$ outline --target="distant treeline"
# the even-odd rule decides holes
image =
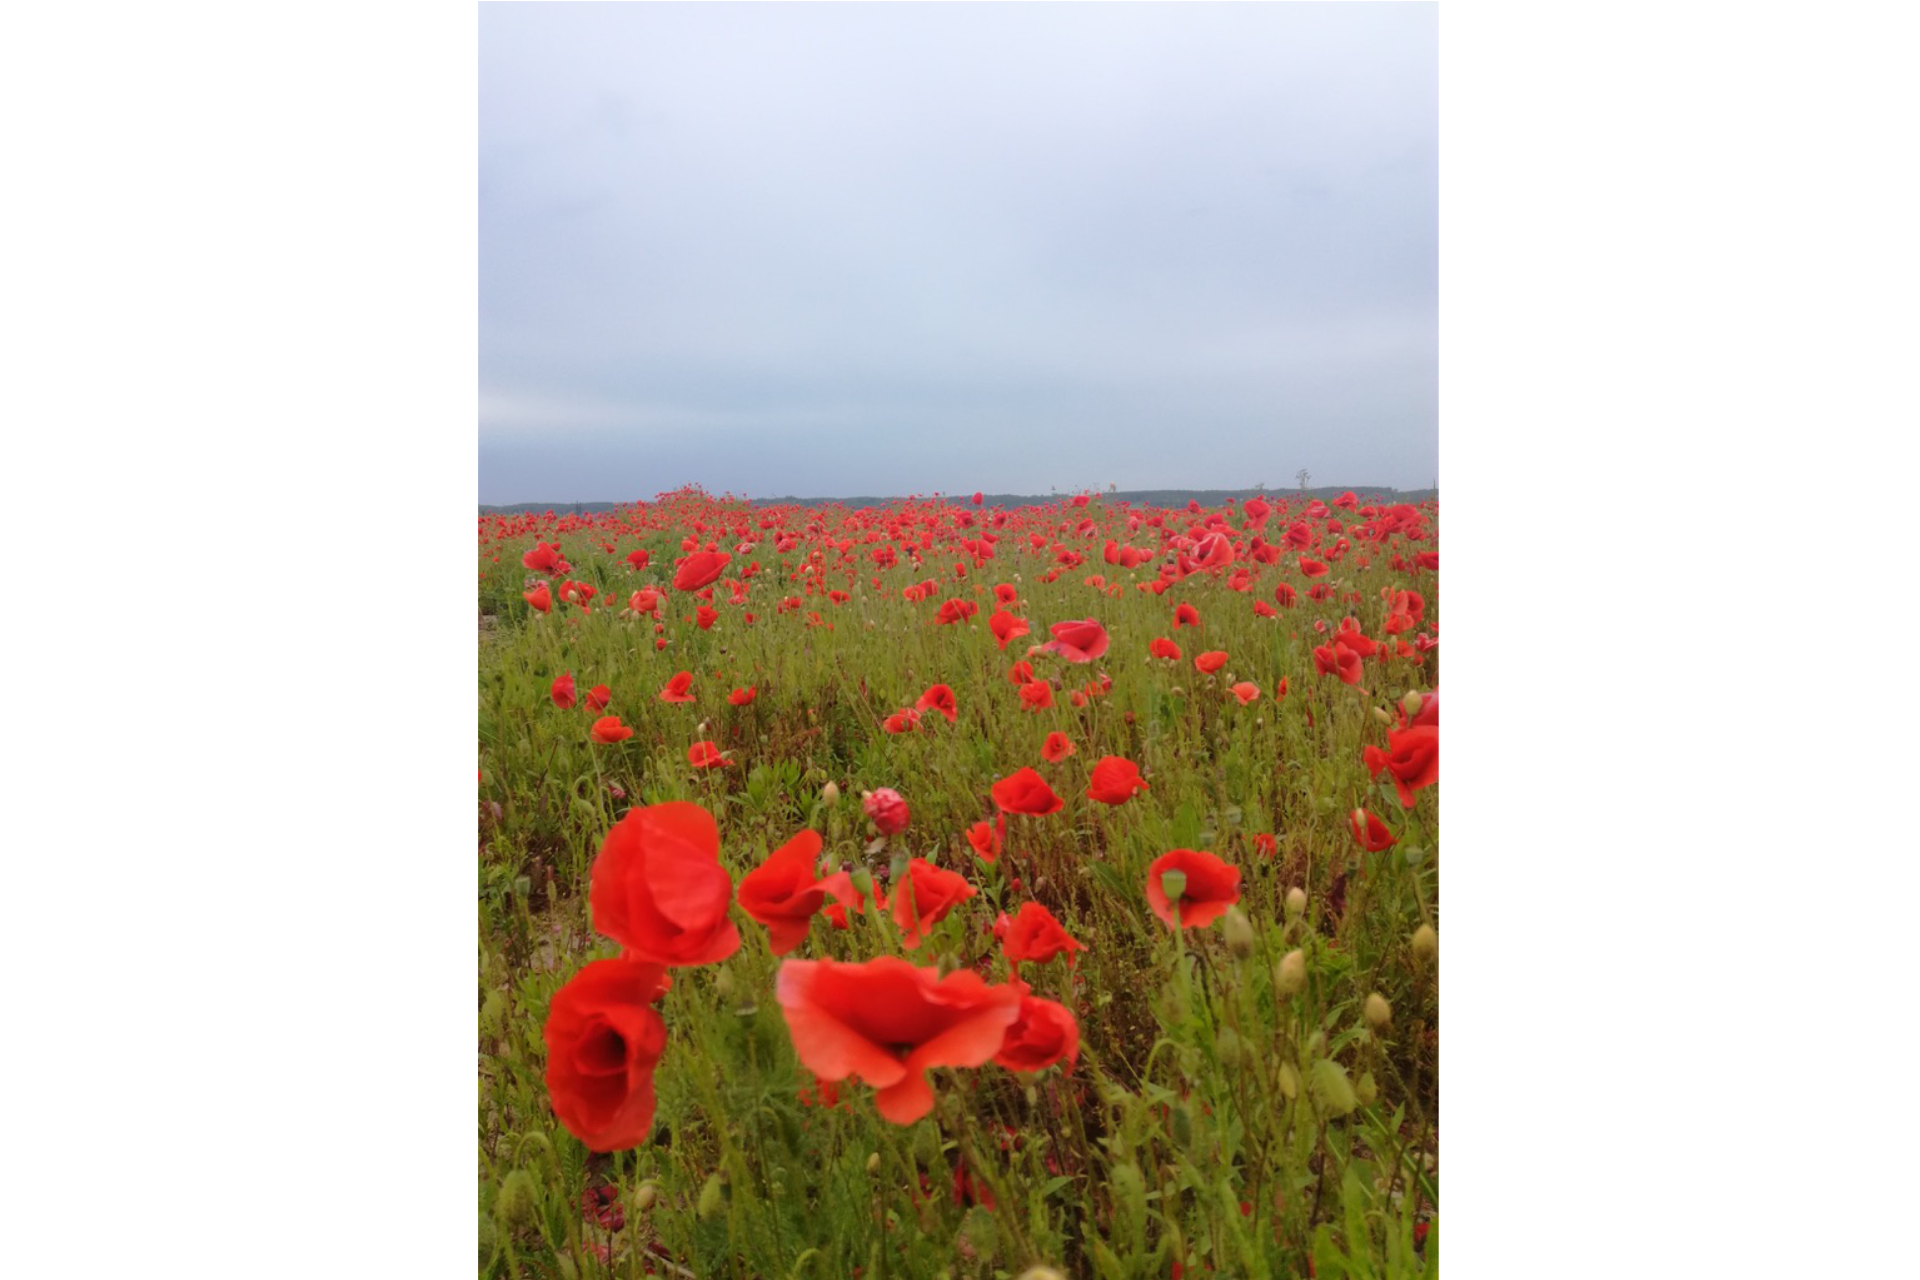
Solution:
[[[1109,502],[1128,502],[1138,506],[1181,507],[1196,501],[1204,508],[1220,507],[1230,498],[1241,502],[1258,495],[1269,500],[1306,498],[1329,501],[1350,490],[1364,503],[1418,503],[1437,496],[1436,488],[1404,491],[1382,486],[1324,486],[1303,490],[1291,488],[1208,490],[1183,490],[1179,489],[1096,492],[1091,496]],[[898,497],[861,495],[846,497],[778,497],[749,499],[754,507],[843,505],[851,508],[883,507],[903,500]],[[480,505],[482,515],[552,512],[582,514],[610,511],[632,504],[609,502],[523,503],[500,506]],[[1017,508],[1064,501],[1075,495],[1058,493],[1045,495],[984,494],[985,507]],[[950,504],[971,506],[971,494],[942,496]]]

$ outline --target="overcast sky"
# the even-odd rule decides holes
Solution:
[[[1437,477],[1437,7],[1429,4],[860,4],[492,4],[480,6],[480,502],[632,500],[690,481],[751,496],[1065,491],[1089,488],[1290,486],[1302,466],[1321,484],[1425,487]]]

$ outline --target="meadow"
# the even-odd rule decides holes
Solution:
[[[1093,492],[1014,509],[948,496],[865,507],[757,506],[688,489],[608,512],[483,514],[479,519],[478,998],[479,1271],[483,1276],[776,1277],[1427,1277],[1438,1268],[1438,507],[1277,494],[1215,508],[1130,506]]]

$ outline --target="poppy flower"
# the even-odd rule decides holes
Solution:
[[[590,735],[593,741],[609,745],[618,743],[632,737],[635,731],[631,728],[624,726],[617,715],[607,715],[596,720],[590,729]]]
[[[1256,833],[1252,838],[1255,851],[1267,858],[1271,858],[1277,855],[1277,839],[1272,833]]]
[[[1031,682],[1034,678],[1031,664],[1024,660],[1016,662],[1008,672],[1009,681],[1017,685],[1021,685]]]
[[[967,838],[970,844],[983,861],[991,864],[997,861],[1002,848],[1001,832],[996,825],[983,820],[972,825],[967,832]],[[1004,824],[1004,816],[999,821]]]
[[[1329,567],[1324,563],[1301,556],[1298,560],[1298,565],[1303,576],[1313,578],[1325,575]]]
[[[975,896],[977,891],[960,873],[935,867],[923,858],[915,857],[910,860],[906,875],[891,888],[892,916],[902,931],[902,944],[907,950],[917,949],[924,936],[960,902]]]
[[[1022,767],[1011,775],[994,783],[991,788],[991,796],[996,806],[1004,812],[1037,816],[1043,816],[1059,811],[1065,803],[1035,770],[1029,767]]]
[[[631,809],[609,832],[591,869],[589,898],[594,930],[620,943],[633,957],[671,966],[703,965],[726,959],[739,947],[739,934],[727,915],[732,896],[732,878],[720,863],[718,829],[712,815],[695,803],[675,801]]]
[[[877,1089],[876,1104],[881,1116],[894,1124],[910,1124],[931,1112],[935,1099],[924,1073],[933,1067],[978,1067],[991,1060],[1003,1045],[1007,1029],[1018,1019],[1023,995],[1017,986],[988,984],[976,973],[964,969],[942,978],[934,967],[921,968],[895,957],[882,957],[861,964],[786,960],[779,969],[775,987],[798,1058],[817,1078],[835,1082],[854,1077]]]
[[[1404,730],[1389,730],[1387,751],[1369,745],[1364,751],[1365,762],[1371,776],[1377,777],[1381,768],[1385,767],[1393,778],[1400,801],[1404,808],[1413,808],[1416,792],[1437,782],[1439,729],[1435,727],[1415,727]]]
[[[1102,656],[1108,650],[1110,639],[1103,626],[1094,619],[1060,622],[1049,629],[1054,639],[1038,647],[1039,651],[1055,653],[1074,663],[1089,662]]]
[[[951,688],[945,684],[937,684],[927,689],[915,704],[915,709],[919,711],[936,710],[952,723],[957,720],[957,707],[954,694]]]
[[[1260,690],[1255,683],[1242,681],[1231,686],[1231,691],[1243,707],[1256,700],[1260,695]]]
[[[563,710],[570,709],[576,704],[576,685],[571,673],[567,672],[553,681],[549,695],[554,705]]]
[[[1030,901],[1024,903],[1001,935],[1003,949],[1009,961],[1014,963],[1027,962],[1044,963],[1060,955],[1086,950],[1085,945],[1070,937],[1063,926],[1047,907],[1038,902]]]
[[[1195,668],[1203,674],[1211,674],[1217,671],[1227,663],[1229,655],[1224,651],[1210,651],[1198,655],[1194,661]]]
[[[564,574],[572,566],[560,567],[566,564],[561,557],[557,546],[551,546],[542,540],[535,548],[525,553],[522,558],[522,566],[534,572],[545,574]]]
[[[533,609],[544,614],[550,612],[552,600],[548,584],[543,582],[530,591],[523,592],[523,598]]]
[[[653,1074],[666,1043],[666,1024],[652,1004],[664,990],[665,971],[661,965],[626,959],[601,959],[584,966],[553,996],[543,1031],[547,1055],[545,1078],[553,1111],[565,1127],[592,1150],[604,1153],[638,1146],[652,1129],[656,1105]]]
[[[587,694],[585,700],[586,707],[589,711],[596,712],[602,711],[609,704],[611,697],[611,690],[607,685],[601,684],[593,687]]]
[[[1419,704],[1410,721],[1404,700],[1396,709],[1400,728],[1421,727],[1438,728],[1438,690],[1409,696],[1410,700],[1417,696]]]
[[[1102,803],[1115,806],[1124,803],[1138,791],[1147,791],[1150,785],[1141,778],[1137,766],[1124,757],[1106,756],[1096,763],[1091,775],[1088,797]]]
[[[672,583],[675,589],[685,592],[692,592],[710,585],[719,579],[732,557],[729,553],[716,551],[698,551],[676,562],[677,568]]]
[[[1276,586],[1274,596],[1277,604],[1283,607],[1293,607],[1297,599],[1297,591],[1291,584],[1281,583]]]
[[[882,723],[883,730],[889,734],[899,734],[918,730],[920,717],[918,712],[910,709],[900,711],[886,717]]]
[[[1182,656],[1182,652],[1177,644],[1168,638],[1160,637],[1151,641],[1149,645],[1149,652],[1152,657],[1177,660]]]
[[[696,611],[695,621],[697,626],[702,630],[709,630],[719,617],[718,611],[706,605],[700,605]]]
[[[1201,620],[1197,610],[1192,604],[1183,603],[1176,606],[1173,617],[1173,628],[1178,629],[1186,626],[1201,627]]]
[[[1074,754],[1076,749],[1071,741],[1062,731],[1052,731],[1043,742],[1042,753],[1043,759],[1050,763],[1055,763]]]
[[[688,671],[681,671],[672,676],[658,696],[661,701],[676,703],[684,703],[696,701],[690,690],[693,677]]]
[[[748,916],[768,928],[772,954],[782,956],[798,947],[807,935],[812,919],[830,894],[846,906],[859,911],[864,906],[845,871],[818,879],[815,865],[823,843],[818,832],[804,829],[767,857],[766,861],[741,878],[737,901]]]
[[[879,788],[863,795],[863,808],[883,836],[890,836],[906,830],[910,822],[910,812],[906,801],[897,791],[889,788]]]
[[[1008,642],[1015,638],[1029,634],[1030,628],[1025,620],[1002,609],[994,612],[990,617],[988,623],[989,629],[996,638],[1000,649],[1004,650]]]
[[[1312,651],[1316,672],[1321,675],[1333,674],[1349,686],[1358,686],[1364,673],[1361,656],[1344,644],[1337,641],[1329,645],[1317,646]]]
[[[1022,685],[1018,693],[1023,709],[1030,711],[1049,709],[1053,704],[1051,683],[1035,680]]]
[[[935,618],[935,622],[940,625],[953,625],[967,620],[977,613],[977,606],[973,602],[955,598],[943,602]]]
[[[729,704],[735,706],[743,706],[751,704],[757,696],[757,689],[754,685],[741,688],[736,688],[729,693],[728,700]]]
[[[703,741],[693,744],[687,752],[689,764],[696,768],[725,767],[728,763],[714,742],[710,741]]]
[[[1361,808],[1356,808],[1348,814],[1349,827],[1356,841],[1369,852],[1380,852],[1392,846],[1396,841],[1391,831],[1380,818]]]
[[[1146,895],[1153,913],[1175,929],[1204,927],[1217,919],[1239,900],[1240,871],[1208,852],[1176,849],[1155,860],[1148,869]]]
[[[632,571],[642,570],[648,567],[650,560],[650,552],[646,549],[638,549],[628,554],[625,559]]]
[[[1002,583],[994,586],[993,591],[996,603],[1002,606],[1010,606],[1018,600],[1018,589],[1011,584]]]
[[[1037,1072],[1063,1060],[1071,1067],[1077,1059],[1078,1033],[1077,1021],[1070,1010],[1057,1002],[1022,994],[1017,1020],[1007,1029],[1000,1049],[992,1059],[996,1064],[1014,1071]]]

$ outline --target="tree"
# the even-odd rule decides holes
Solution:
[[[1301,491],[1305,491],[1309,489],[1311,480],[1311,475],[1308,469],[1303,467],[1296,474],[1295,478]]]

